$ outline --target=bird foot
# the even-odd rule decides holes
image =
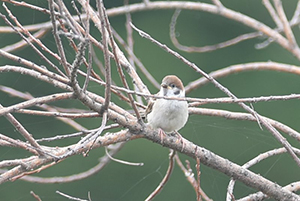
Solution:
[[[176,136],[177,134],[178,139],[181,143],[182,144],[181,153],[183,151],[185,147],[185,142],[184,144],[183,138],[180,134],[179,132],[175,131]]]
[[[161,144],[163,144],[163,138],[166,137],[166,133],[160,128],[159,127],[158,131],[159,136],[160,134]]]

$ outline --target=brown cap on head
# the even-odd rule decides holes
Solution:
[[[166,76],[163,78],[161,86],[165,88],[168,86],[171,86],[173,84],[178,88],[182,90],[184,90],[184,87],[181,81],[177,76],[173,75],[169,75],[167,76]]]

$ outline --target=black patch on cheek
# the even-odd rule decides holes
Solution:
[[[178,90],[173,92],[175,93],[173,94],[177,95],[181,92]]]

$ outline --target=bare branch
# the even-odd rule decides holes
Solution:
[[[249,161],[242,166],[243,167],[248,169],[254,165],[259,163],[261,161],[273,156],[278,155],[284,153],[286,153],[286,149],[282,148],[278,148],[280,149],[275,149],[258,155],[258,156]],[[232,196],[233,192],[233,189],[235,184],[235,180],[231,179],[228,185],[227,192],[227,196],[226,201],[231,201]],[[297,155],[300,155],[300,150],[294,148],[295,153],[297,153]],[[256,199],[258,199],[258,195],[255,196],[257,196]],[[265,198],[268,196],[264,195]],[[247,197],[252,197],[250,196],[249,196]]]
[[[185,46],[180,44],[176,37],[176,28],[177,18],[178,18],[181,11],[182,10],[176,9],[172,17],[170,24],[170,36],[171,40],[175,47],[183,51],[188,52],[196,52],[201,53],[213,51],[231,46],[246,40],[252,39],[264,35],[260,32],[256,32],[244,34],[230,40],[220,43],[213,45],[209,45],[201,47]]]
[[[69,125],[76,129],[82,131],[87,129],[78,123],[71,119],[66,119],[69,118],[84,118],[85,116],[89,117],[93,117],[98,116],[98,112],[97,114],[78,114],[62,113],[56,108],[50,106],[46,104],[41,104],[43,105],[36,105],[36,106],[45,110],[47,110],[50,112],[38,111],[28,110],[24,109],[20,109],[14,112],[20,113],[24,113],[32,115],[38,115],[51,116],[55,117],[63,122],[64,122]],[[3,86],[0,85],[0,90],[11,95],[12,96],[27,100],[34,99],[34,97],[28,93],[23,93],[12,88]],[[61,117],[68,117],[66,118],[59,118]]]
[[[51,102],[65,99],[69,99],[73,97],[73,93],[60,93],[56,94],[53,94],[51,95],[38,98],[36,98],[26,101],[10,106],[2,108],[0,108],[0,116],[5,115],[9,113],[13,112],[19,109],[27,108],[38,104],[48,103]]]
[[[249,201],[264,200],[270,197],[268,197],[268,196],[260,192],[257,193],[253,194],[252,194],[243,198],[236,200],[237,201]],[[295,182],[285,186],[284,188],[292,192],[296,192],[299,191],[300,187],[300,182],[298,181],[299,182]]]
[[[209,75],[215,79],[216,79],[236,73],[247,71],[262,70],[268,70],[284,72],[300,75],[300,70],[299,66],[292,65],[274,62],[268,61],[270,62],[258,62],[243,64],[239,64],[227,67],[210,73]],[[209,82],[205,77],[203,77],[190,83],[185,87],[186,91],[186,93],[188,93],[197,88],[200,87]]]
[[[9,45],[0,49],[5,52],[12,52],[16,50],[18,50],[27,45],[29,44],[26,41],[22,40],[21,41],[11,45]],[[42,29],[33,34],[33,38],[40,38],[45,35],[48,31],[47,29]],[[31,42],[33,41],[31,38],[27,39]]]
[[[111,96],[111,69],[109,53],[108,45],[109,41],[109,38],[107,30],[109,25],[107,24],[105,10],[102,0],[99,0],[95,3],[97,3],[98,10],[100,18],[101,24],[102,42],[104,50],[104,54],[105,74],[105,79],[106,83],[105,88],[105,100],[104,104],[101,109],[100,115],[104,112],[106,112],[108,108],[110,102]],[[89,10],[90,9],[87,9],[87,13]]]
[[[158,187],[144,200],[148,201],[152,200],[156,195],[158,195],[163,188],[167,181],[168,181],[173,170],[174,164],[174,157],[176,153],[176,151],[174,150],[170,150],[169,159],[169,164],[166,174],[163,179],[160,183]]]
[[[189,183],[191,184],[195,191],[197,196],[200,194],[204,200],[208,201],[212,201],[213,200],[209,198],[201,188],[199,184],[197,182],[192,171],[192,170],[188,164],[186,169],[184,165],[183,165],[177,153],[175,156],[175,159],[177,164],[180,168],[184,174]]]
[[[9,113],[6,113],[5,116],[7,119],[16,129],[35,149],[36,147],[37,152],[42,156],[44,155],[44,152],[43,152],[41,147],[40,146],[32,136],[18,120],[14,118],[14,116]],[[3,107],[0,103],[0,109],[3,109]]]
[[[264,0],[262,1],[264,5],[270,14],[273,20],[279,29],[282,29],[283,27],[282,21],[280,19],[272,5],[269,0]]]
[[[36,151],[37,150],[33,148],[24,142],[16,140],[13,139],[2,134],[0,134],[1,146],[8,146],[17,147],[23,149],[32,153],[35,155],[36,155],[40,154]],[[7,162],[3,162],[6,164],[7,164]]]
[[[62,42],[59,36],[55,18],[54,5],[53,0],[48,0],[49,7],[51,20],[53,31],[54,38],[56,43],[56,48],[57,46],[58,50],[61,60],[62,66],[63,66],[65,71],[68,76],[70,76],[70,71],[68,67],[66,58],[62,43]]]
[[[33,191],[30,191],[30,194],[38,201],[42,201],[39,196],[34,193]]]
[[[279,17],[283,25],[283,28],[286,36],[290,43],[295,49],[299,49],[298,45],[297,44],[296,40],[290,26],[285,14],[285,12],[284,12],[281,0],[274,0],[275,7],[277,11]]]
[[[189,113],[192,114],[205,115],[210,116],[214,116],[223,117],[229,119],[240,120],[257,121],[257,120],[253,115],[244,113],[237,112],[233,112],[222,110],[215,109],[195,108],[189,108]],[[274,127],[279,130],[289,135],[298,141],[300,141],[300,133],[284,124],[281,123],[272,119],[266,117],[262,117],[264,118]]]
[[[21,178],[21,179],[29,182],[40,183],[47,183],[45,184],[54,183],[66,183],[81,180],[95,174],[104,168],[111,161],[110,158],[106,155],[104,155],[104,156],[100,158],[98,164],[86,171],[76,174],[68,176],[60,177],[55,177],[43,178],[35,176],[32,176],[28,175]],[[114,156],[115,154],[119,152],[124,145],[124,143],[120,143],[116,145],[115,144],[113,149],[110,149],[109,154],[110,156]]]
[[[86,200],[74,197],[66,194],[59,191],[56,191],[56,193],[60,195],[69,199],[69,200],[82,201],[89,201],[87,200]]]

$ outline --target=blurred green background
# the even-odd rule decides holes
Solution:
[[[112,162],[97,174],[83,180],[70,183],[56,184],[37,184],[18,180],[0,185],[0,200],[30,201],[35,199],[29,193],[33,190],[43,201],[60,200],[68,200],[55,193],[57,190],[73,196],[86,199],[89,191],[93,201],[134,200],[144,200],[156,187],[162,179],[168,166],[168,149],[143,139],[139,139],[127,143],[123,149],[115,157],[123,160],[144,163],[143,167],[134,167]],[[241,165],[263,152],[280,147],[279,143],[265,130],[261,130],[256,122],[236,121],[222,118],[192,115],[189,119],[188,123],[180,132],[184,137],[208,149],[221,156]],[[290,64],[299,65],[299,61],[291,54],[276,44],[271,44],[267,48],[258,50],[254,48],[256,44],[263,42],[266,38],[257,38],[223,49],[206,53],[192,53],[178,52],[208,73],[235,64],[254,62],[274,61]],[[201,46],[213,44],[227,40],[253,30],[234,21],[228,20],[222,17],[199,11],[187,11],[183,10],[177,21],[176,32],[179,41],[184,45]],[[298,76],[292,74],[270,71],[255,71],[236,74],[217,80],[239,97],[247,97],[290,94],[299,93],[300,80]],[[165,75],[176,74],[182,79],[185,85],[201,76],[177,59],[134,32],[134,50],[136,55],[159,82]],[[283,186],[300,179],[299,169],[288,154],[272,157],[251,168],[251,170]],[[135,25],[163,43],[174,49],[169,37],[169,24],[174,10],[152,10],[132,13],[132,20]],[[300,130],[299,117],[300,105],[298,100],[290,100],[252,104],[256,111],[263,115],[281,122],[296,130]],[[98,158],[104,154],[104,148],[99,148],[91,151],[88,157],[76,156],[69,158],[57,165],[34,175],[43,177],[66,176],[75,174],[89,169],[97,164]],[[53,118],[13,114],[36,138],[48,137],[76,132],[72,128]],[[37,96],[47,95],[61,90],[31,77],[13,73],[1,73],[0,78],[0,84]],[[159,195],[154,200],[158,201],[169,200],[196,200],[195,192],[179,168],[176,165],[170,180]],[[216,201],[225,199],[227,185],[230,178],[202,164],[201,169],[201,186],[208,196]],[[274,23],[260,0],[223,0],[222,2],[226,7],[250,16],[274,28]],[[23,25],[45,22],[49,20],[49,15],[21,7],[6,4],[13,12]],[[211,84],[208,84],[192,92],[187,96],[203,98],[224,97],[225,95]],[[30,156],[30,154],[14,148],[0,147],[0,161]],[[0,133],[7,135],[15,139],[23,139],[20,135],[8,122],[4,117],[0,117]],[[41,58],[30,48],[26,47],[13,53],[36,63],[45,65]],[[125,16],[110,17],[111,24],[122,37],[126,39]],[[14,34],[0,34],[1,48],[20,40],[19,35]],[[234,193],[237,199],[255,191],[242,184],[237,182]],[[235,104],[210,104],[202,107],[224,109],[231,111],[244,111]],[[7,106],[20,102],[21,100],[0,92],[0,104]],[[88,128],[97,128],[100,124],[101,118],[75,120]],[[287,17],[291,19],[298,0],[283,1]],[[74,107],[86,109],[79,101],[60,101],[52,105],[70,108]],[[56,52],[55,42],[50,31],[42,40],[49,48]],[[58,146],[72,144],[79,139],[71,139],[61,142],[51,142],[51,146]],[[110,8],[122,5],[124,1],[104,1],[106,7]],[[90,83],[89,90],[102,94],[104,89],[94,83]],[[32,0],[27,2],[47,8],[47,1]],[[71,62],[74,54],[66,41],[67,56]],[[0,66],[8,64],[18,64],[0,57]],[[182,161],[189,160],[194,171],[195,163],[191,158],[180,155]],[[158,91],[149,82],[145,82],[153,94]],[[291,144],[299,147],[299,143],[284,134]],[[97,39],[102,38],[97,30],[93,28],[92,32]],[[294,28],[296,39],[299,40],[299,27]],[[114,68],[113,77],[117,80],[118,76]],[[118,98],[112,97],[113,101],[119,105]],[[5,26],[4,20],[0,19],[0,26]],[[6,15],[5,11],[1,5],[0,12]],[[99,59],[104,60],[99,51]],[[208,0],[200,2],[212,3]],[[131,4],[140,1],[130,1]]]

